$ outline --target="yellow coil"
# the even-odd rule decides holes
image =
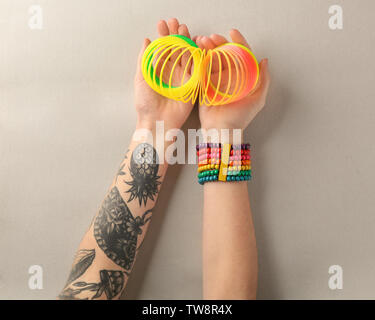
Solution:
[[[198,97],[201,104],[210,105],[221,105],[230,103],[241,99],[250,93],[256,85],[259,75],[259,68],[255,57],[249,49],[237,43],[227,43],[212,50],[202,50],[189,38],[178,35],[171,35],[154,40],[146,49],[142,58],[142,71],[144,78],[150,87],[163,96],[179,101],[194,103]]]

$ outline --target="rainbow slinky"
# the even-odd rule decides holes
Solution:
[[[171,35],[155,39],[146,49],[142,58],[142,73],[145,80],[152,89],[165,97],[179,101],[195,103],[198,97],[200,104],[211,105],[221,105],[228,104],[241,99],[248,95],[256,86],[259,76],[259,68],[256,58],[248,48],[240,44],[234,43],[227,43],[208,51],[202,50],[189,38],[179,35]]]

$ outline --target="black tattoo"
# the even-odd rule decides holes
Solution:
[[[59,296],[59,299],[66,300],[77,299],[81,299],[76,296],[85,291],[93,292],[91,299],[97,299],[101,297],[104,291],[106,295],[107,299],[112,299],[116,297],[122,290],[124,286],[124,273],[120,271],[116,270],[100,270],[100,283],[89,283],[82,281],[73,283],[70,287],[66,288]],[[88,300],[90,297],[85,297],[84,299]]]
[[[122,176],[126,174],[124,170],[125,166],[125,163],[122,163],[116,175],[116,182],[117,184],[117,180],[119,176]],[[128,148],[125,154],[124,159],[127,159],[128,157],[129,150]]]
[[[124,159],[127,159],[128,158],[128,154],[130,150],[128,148],[125,154]]]
[[[105,293],[108,299],[112,299],[118,295],[122,290],[124,286],[124,272],[116,270],[100,270],[100,283],[88,283],[84,281],[73,282],[83,275],[92,264],[95,257],[95,249],[87,250],[83,249],[77,252],[76,258],[64,290],[59,296],[59,299],[67,300],[67,299],[83,299],[78,296],[81,292],[88,291],[92,293],[91,299],[96,299],[102,296],[103,292]],[[89,299],[89,297],[85,297],[84,299]]]
[[[75,262],[75,263],[72,268],[71,272],[68,278],[67,282],[65,286],[69,285],[69,284],[77,279],[81,276],[82,276],[92,263],[95,257],[95,251],[94,249],[90,250],[86,250],[82,249],[84,250],[79,250],[76,255]]]
[[[117,173],[116,181],[118,177],[119,176],[127,174],[123,171],[123,170],[125,166],[125,163],[123,163],[120,167]]]
[[[94,235],[98,245],[112,261],[127,271],[131,270],[134,261],[137,248],[137,244],[138,236],[143,233],[141,227],[145,225],[150,219],[151,210],[147,210],[142,216],[138,216],[134,218],[128,207],[121,196],[117,188],[118,187],[113,187],[108,194],[104,201],[94,222]]]
[[[158,186],[162,183],[158,180],[161,178],[157,175],[159,167],[157,152],[149,143],[142,143],[135,148],[132,154],[129,171],[133,180],[131,181],[123,181],[132,187],[126,192],[130,193],[129,202],[136,198],[137,198],[141,207],[143,201],[145,206],[148,199],[154,200],[158,190]]]

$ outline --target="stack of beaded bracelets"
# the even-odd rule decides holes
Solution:
[[[251,167],[250,144],[243,144],[237,145],[214,143],[203,143],[198,145],[197,144],[198,168],[198,182],[201,184],[212,181],[243,181],[251,179]]]

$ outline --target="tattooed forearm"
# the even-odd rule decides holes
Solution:
[[[157,152],[149,143],[141,143],[134,150],[130,162],[130,167],[129,169],[132,180],[130,181],[125,181],[125,183],[132,187],[126,191],[131,194],[128,201],[132,201],[134,199],[138,199],[140,207],[142,204],[146,205],[147,200],[150,199],[154,201],[158,191],[158,186],[162,183],[158,180],[162,177],[157,175],[159,167]]]
[[[134,263],[138,247],[138,239],[142,235],[144,227],[151,218],[152,210],[141,210],[142,205],[146,206],[147,200],[155,201],[161,181],[161,176],[158,175],[159,168],[157,152],[150,144],[141,143],[134,150],[130,159],[128,158],[129,150],[128,150],[115,178],[114,184],[104,200],[85,238],[83,248],[94,246],[97,249],[83,249],[78,252],[67,282],[62,292],[59,296],[60,299],[111,299],[118,298],[124,289],[127,277],[130,273]],[[125,199],[126,194],[130,194],[128,202],[137,199],[139,203],[139,208],[136,204],[134,210],[135,216],[130,210]],[[125,177],[125,184],[118,185],[120,176]],[[102,256],[105,261],[99,261]],[[128,190],[122,188],[130,186]]]
[[[110,191],[104,201],[94,222],[94,235],[98,245],[112,261],[127,271],[131,270],[135,257],[137,246],[138,236],[142,234],[142,228],[150,219],[151,210],[146,211],[142,216],[138,216],[134,218],[128,207],[122,198],[116,186],[110,190]]]

